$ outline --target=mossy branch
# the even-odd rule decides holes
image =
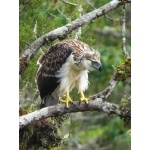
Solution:
[[[114,75],[115,80],[119,81],[123,81],[128,78],[131,77],[131,59],[129,58],[128,57],[125,61],[116,67],[116,72],[115,77]]]
[[[83,103],[85,102],[80,103],[79,101],[74,101],[73,104],[70,104],[69,108],[66,108],[65,104],[59,104],[52,106],[46,107],[37,111],[35,111],[26,115],[20,117],[19,121],[19,125],[21,129],[29,124],[33,123],[39,120],[48,118],[49,117],[54,117],[61,116],[67,113],[83,112],[86,111],[100,111],[105,112],[110,114],[111,113],[120,115],[119,107],[115,104],[114,104],[104,101],[100,98],[96,98],[95,100],[92,100],[88,103],[90,104]]]

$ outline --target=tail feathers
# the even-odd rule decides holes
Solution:
[[[41,107],[40,108],[48,107],[49,106],[56,105],[58,103],[58,99],[55,98],[51,95],[49,95],[44,98],[43,99],[41,103]]]

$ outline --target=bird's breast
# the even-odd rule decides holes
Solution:
[[[77,70],[74,66],[72,62],[69,60],[67,60],[66,63],[64,63],[60,70],[59,70],[57,75],[56,76],[58,79],[59,77],[59,83],[60,81],[59,87],[57,89],[57,94],[59,93],[60,96],[64,95],[68,90],[70,91],[74,86],[76,81],[82,76],[82,72],[81,70]]]

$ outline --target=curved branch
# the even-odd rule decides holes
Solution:
[[[113,76],[109,82],[108,86],[101,92],[91,97],[94,98],[102,98],[107,99],[111,94],[114,88],[119,81],[123,81],[128,78],[131,77],[131,59],[129,58],[127,59],[121,64],[116,67],[116,70]]]
[[[58,38],[60,39],[64,39],[67,35],[68,34],[72,32],[74,30],[88,23],[89,23],[93,20],[104,15],[105,12],[105,14],[120,6],[125,4],[118,0],[112,0],[112,1],[97,9],[84,15],[77,19],[66,25],[51,31],[48,33],[42,36],[36,40],[32,43],[31,44],[28,49],[25,50],[22,54],[20,58],[20,61],[19,74],[22,75],[26,69],[30,60],[31,60],[36,52],[44,45],[49,42],[49,43],[54,40]],[[128,1],[124,1],[127,3],[128,3]]]
[[[70,104],[69,108],[66,108],[65,104],[60,104],[52,106],[46,107],[37,111],[35,111],[26,115],[20,117],[19,121],[19,125],[20,129],[28,125],[29,124],[33,123],[41,119],[45,119],[49,117],[54,117],[63,115],[67,113],[83,112],[86,111],[101,111],[107,113],[111,113],[119,115],[122,113],[118,110],[119,106],[115,104],[104,101],[100,98],[97,98],[97,99],[89,101],[89,104],[83,103],[85,102],[74,101],[73,104]]]
[[[117,78],[118,74],[118,72],[116,71],[113,76],[111,80],[109,82],[108,86],[101,92],[92,96],[92,99],[99,98],[107,99],[111,94],[114,88],[118,82]]]
[[[66,108],[65,104],[60,104],[52,106],[47,107],[39,110],[20,117],[19,124],[20,128],[22,128],[27,125],[37,121],[41,119],[44,119],[50,117],[55,117],[63,115],[67,113],[71,113],[89,111],[99,111],[104,112],[109,114],[111,113],[116,114],[121,117],[124,118],[126,118],[126,116],[130,118],[130,110],[126,110],[126,113],[122,112],[122,111],[119,107],[119,106],[113,103],[106,102],[105,100],[109,97],[119,80],[123,80],[131,76],[131,69],[130,64],[131,60],[129,59],[125,61],[125,62],[118,66],[112,78],[109,82],[108,86],[101,92],[91,97],[92,100],[87,104],[83,102],[82,103],[79,101],[74,101],[73,104],[70,104],[69,108]],[[123,71],[124,69],[125,73],[119,71]]]

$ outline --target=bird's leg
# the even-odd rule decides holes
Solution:
[[[80,96],[81,103],[82,102],[86,102],[88,105],[88,103],[90,99],[89,98],[85,98],[84,94],[81,90],[80,93],[81,98]]]
[[[66,104],[67,109],[69,107],[69,103],[73,102],[70,97],[69,92],[69,91],[66,92],[66,96],[65,100],[61,99],[59,101],[63,103],[67,103]]]

